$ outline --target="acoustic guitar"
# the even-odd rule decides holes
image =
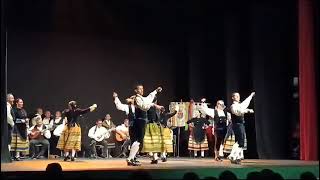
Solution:
[[[96,134],[94,138],[93,139],[97,141],[98,142],[99,142],[105,139],[108,139],[110,136],[111,131],[114,131],[115,129],[116,128],[112,128],[108,130],[104,133],[102,134]]]
[[[42,134],[43,136],[44,132],[48,129],[44,129],[42,130],[41,131],[36,128],[32,129],[31,133],[29,135],[29,139],[38,139]]]
[[[128,140],[128,137],[125,132],[121,132],[123,133],[121,134],[117,132],[116,133],[116,141],[121,142],[126,140],[127,138]]]

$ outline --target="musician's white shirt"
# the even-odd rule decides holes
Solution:
[[[43,134],[46,139],[50,139],[51,138],[51,134],[49,130],[48,129],[44,131]],[[27,130],[28,136],[30,134],[35,127],[36,126],[33,126]],[[46,125],[43,125],[39,127],[37,126],[36,128],[40,131],[42,131],[44,126]]]
[[[108,130],[104,127],[103,126],[99,127],[96,125],[91,128],[90,129],[88,133],[88,137],[95,139],[95,138],[105,134],[106,135],[108,134]]]
[[[116,127],[116,131],[120,131],[124,133],[124,134],[128,134],[129,128],[127,127],[123,124],[120,125]]]

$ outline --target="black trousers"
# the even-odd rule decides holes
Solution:
[[[245,127],[243,123],[233,123],[232,126],[232,128],[234,132],[235,138],[235,142],[238,142],[239,146],[239,147],[243,148],[244,147],[245,135]]]
[[[56,155],[60,156],[61,152],[60,150],[56,148],[58,141],[60,137],[58,136],[52,135],[50,139],[49,138],[50,146],[50,154]]]
[[[143,143],[144,135],[145,135],[145,131],[146,121],[142,119],[135,119],[134,121],[130,122],[129,131],[129,135],[131,140],[131,144],[135,142],[136,141],[140,143],[141,144]]]
[[[221,144],[224,144],[224,140],[227,132],[227,128],[225,127],[223,128],[219,128],[215,129],[215,151],[218,151],[220,147]]]

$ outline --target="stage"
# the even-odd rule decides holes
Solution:
[[[53,163],[59,163],[62,167],[65,177],[75,178],[77,177],[84,176],[92,178],[101,178],[106,177],[116,179],[125,179],[134,172],[140,170],[148,172],[152,177],[152,179],[181,179],[186,172],[193,172],[199,175],[200,178],[204,178],[209,176],[214,177],[218,177],[221,172],[228,170],[236,174],[239,179],[244,179],[249,172],[256,171],[260,171],[263,169],[270,169],[280,174],[286,179],[295,179],[299,178],[301,173],[308,171],[312,172],[315,176],[319,178],[319,161],[278,160],[270,160],[252,159],[244,160],[241,165],[232,164],[227,159],[222,162],[217,162],[210,158],[168,158],[168,162],[160,162],[157,164],[150,164],[150,160],[146,158],[142,158],[141,161],[142,165],[134,167],[132,166],[128,167],[126,164],[125,159],[114,158],[110,159],[89,159],[79,158],[74,162],[65,162],[61,159],[30,160],[8,163],[1,163],[1,171],[3,175],[9,179],[14,178],[33,176],[36,174],[43,174],[48,164]]]

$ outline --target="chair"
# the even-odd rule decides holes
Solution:
[[[47,157],[49,160],[50,154],[50,144],[48,144],[48,146],[47,153],[48,151]],[[41,144],[36,144],[35,146],[39,148],[43,147],[43,145]]]
[[[109,149],[111,149],[115,148],[115,143],[107,143],[108,149],[107,147],[106,157],[109,158],[110,158],[109,151]],[[95,145],[95,147],[100,149],[103,150],[104,146],[102,145]]]
[[[114,141],[113,143],[108,143],[107,153],[107,157],[110,158],[109,148],[110,149],[114,149],[116,145],[115,145]]]

